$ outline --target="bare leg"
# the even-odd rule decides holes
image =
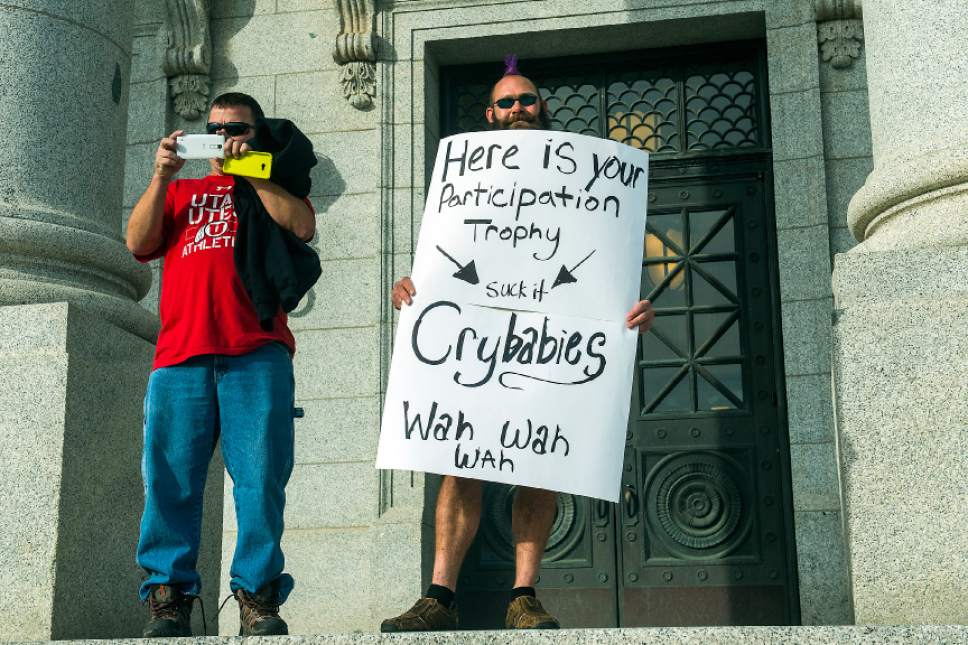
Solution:
[[[462,562],[476,534],[480,522],[482,498],[482,482],[479,480],[445,476],[438,494],[435,518],[435,557],[432,583],[456,590],[457,579]]]
[[[518,487],[512,510],[512,529],[515,545],[515,578],[514,587],[529,587],[534,585],[539,572],[541,561],[555,516],[557,493],[542,489]]]

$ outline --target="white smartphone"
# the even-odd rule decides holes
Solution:
[[[176,138],[176,152],[179,157],[183,159],[199,159],[224,158],[224,148],[225,138],[221,135],[195,134],[197,135],[185,135]]]

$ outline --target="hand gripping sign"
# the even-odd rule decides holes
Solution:
[[[383,413],[377,468],[414,470],[530,486],[618,501],[637,334],[625,328],[624,315],[638,298],[646,214],[648,153],[615,142],[569,133],[518,130],[457,135],[441,141],[426,202],[412,274],[417,293],[411,306],[404,306],[399,319]]]

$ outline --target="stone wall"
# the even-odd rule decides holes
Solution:
[[[831,255],[845,243],[847,200],[863,182],[865,164],[870,164],[870,145],[863,57],[846,68],[835,68],[818,49],[818,26],[813,16],[802,16],[797,22],[767,30],[767,39],[773,119],[777,230],[786,368],[786,386],[803,624],[839,624],[851,621],[842,521],[831,391],[830,341],[832,300],[830,287]],[[792,100],[811,115],[798,125],[798,113],[788,108]],[[789,140],[796,143],[791,152]]]
[[[827,204],[830,217],[829,221],[831,257],[849,250],[858,242],[847,228],[847,208],[851,198],[863,184],[873,167],[871,148],[870,115],[868,102],[866,48],[861,46],[859,57],[845,68],[836,68],[827,61],[820,65],[820,83],[824,125],[824,146],[826,165]]]

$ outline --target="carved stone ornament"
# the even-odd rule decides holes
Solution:
[[[860,50],[864,38],[862,20],[862,0],[814,0],[818,27],[818,39],[822,60],[839,69],[848,68],[860,55]]]
[[[337,0],[335,6],[339,19],[340,28],[333,53],[333,59],[341,66],[340,80],[345,98],[357,109],[368,109],[373,105],[376,89],[376,77],[374,33],[375,11],[375,0]]]
[[[211,41],[208,0],[164,0],[166,12],[165,30],[167,39],[163,68],[167,77],[175,111],[184,119],[193,120],[207,112],[209,96],[209,78],[211,67]]]
[[[822,60],[830,62],[833,67],[840,69],[849,67],[855,59],[859,58],[863,34],[862,22],[858,20],[840,20],[818,24],[818,40],[821,50]]]

